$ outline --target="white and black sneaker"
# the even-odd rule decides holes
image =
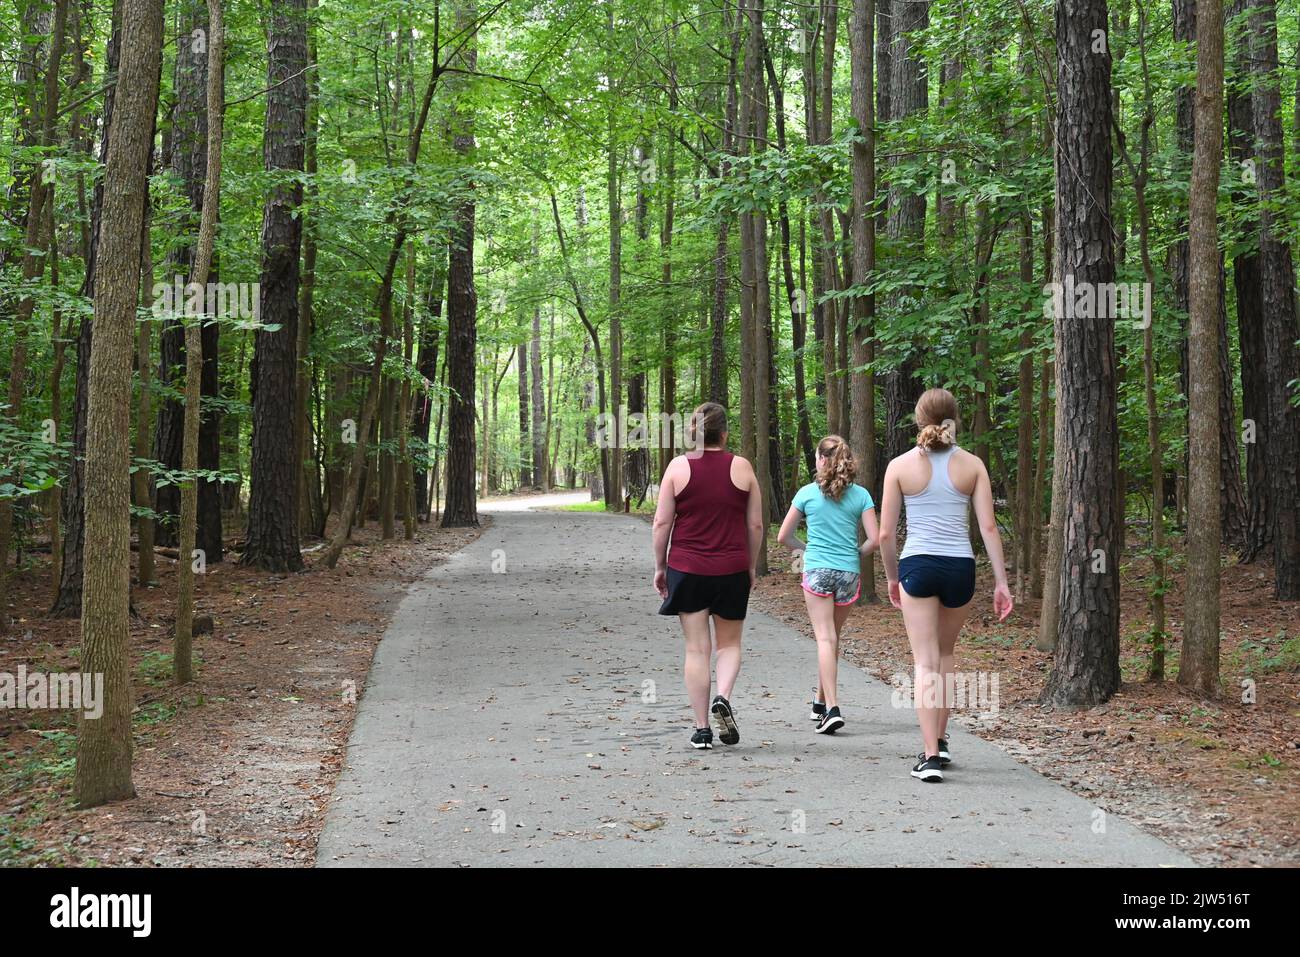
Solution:
[[[823,702],[814,700],[812,704],[811,712],[808,718],[815,722],[820,722],[827,712],[826,706]]]
[[[740,739],[738,728],[733,711],[727,699],[718,694],[713,700],[711,710],[719,730],[719,740],[722,744],[731,745],[737,744]]]
[[[928,757],[922,752],[918,757],[918,762],[911,771],[912,776],[924,782],[931,783],[941,783],[943,779],[941,760],[937,755]]]
[[[703,727],[695,730],[691,738],[691,746],[696,749],[712,749],[713,745],[713,734],[711,728],[707,727]]]
[[[826,712],[815,728],[816,733],[823,734],[833,734],[845,724],[839,710],[838,706],[829,708]]]
[[[941,737],[938,741],[938,757],[943,767],[947,767],[951,762],[951,758],[948,739]]]

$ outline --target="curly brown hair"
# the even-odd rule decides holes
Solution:
[[[857,461],[846,441],[838,435],[831,435],[822,439],[817,448],[817,452],[822,461],[817,471],[816,482],[823,494],[832,500],[838,502],[846,489],[854,482],[858,467]]]

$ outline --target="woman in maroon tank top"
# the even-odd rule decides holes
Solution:
[[[725,409],[716,403],[704,403],[693,412],[685,438],[695,449],[673,459],[663,475],[654,519],[655,587],[664,600],[659,614],[678,616],[686,641],[685,679],[696,726],[690,744],[697,749],[711,749],[713,736],[707,719],[711,711],[718,725],[722,744],[736,744],[740,737],[730,699],[741,661],[741,634],[764,528],[761,494],[751,463],[726,451],[727,421]],[[710,704],[712,649],[717,646],[717,693]]]

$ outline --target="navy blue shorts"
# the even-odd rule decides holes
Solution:
[[[901,587],[911,596],[917,598],[938,597],[942,605],[949,608],[959,608],[969,603],[974,595],[976,576],[975,560],[971,558],[939,556],[919,554],[903,558],[899,564],[899,579]]]

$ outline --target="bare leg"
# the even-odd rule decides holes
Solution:
[[[942,684],[941,661],[939,641],[939,615],[940,603],[937,597],[914,598],[903,589],[901,595],[902,610],[915,664],[914,704],[916,708],[927,757],[937,754],[942,709],[936,705],[941,704]]]
[[[851,611],[852,605],[834,605],[834,627],[837,643],[837,654],[838,652],[838,642],[842,635],[843,631],[843,627]],[[824,691],[819,675],[819,680],[815,700],[821,702],[825,702]]]
[[[845,623],[854,605],[834,605],[834,621],[835,633],[838,640],[842,636],[843,628]]]
[[[957,608],[950,608],[940,605],[939,611],[938,630],[940,666],[945,694],[951,686],[949,679],[955,672],[955,645],[960,632],[968,618],[973,607],[973,602],[969,602],[964,606]],[[941,738],[946,737],[947,725],[953,702],[945,699],[940,718],[938,736]]]
[[[717,658],[716,665],[718,694],[730,701],[731,695],[741,666],[741,641],[743,626],[743,620],[724,619],[713,615],[713,629]]]
[[[711,678],[710,673],[711,643],[708,611],[679,614],[679,618],[685,638],[685,659],[684,676],[690,702],[694,715],[696,729],[709,726],[708,711]]]
[[[842,634],[844,625],[853,605],[834,605],[834,627],[837,643]],[[819,668],[819,678],[814,700],[825,704],[824,688],[821,680]],[[807,599],[808,592],[804,592]]]
[[[835,625],[834,604],[830,597],[815,595],[805,590],[804,597],[810,620],[817,643],[819,676],[819,692],[828,709],[837,706],[838,635]]]

